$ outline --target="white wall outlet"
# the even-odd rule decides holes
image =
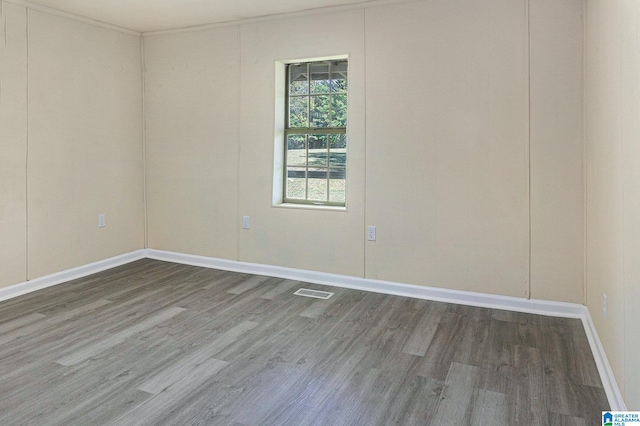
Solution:
[[[376,227],[374,226],[368,226],[367,229],[367,240],[370,241],[376,241]]]
[[[243,216],[242,219],[242,228],[245,229],[250,229],[250,216]]]
[[[106,223],[105,214],[99,214],[98,217],[98,227],[101,228],[106,226]]]
[[[602,304],[603,310],[603,316],[606,321],[607,317],[607,295],[603,293],[603,306]]]

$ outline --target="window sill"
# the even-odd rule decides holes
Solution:
[[[279,203],[281,204],[276,204],[271,207],[282,208],[294,209],[303,210],[330,211],[346,212],[347,210],[346,206],[340,206],[318,205],[308,204],[286,203]]]

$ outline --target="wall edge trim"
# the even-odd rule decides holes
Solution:
[[[51,274],[41,277],[19,283],[0,288],[0,302],[6,300],[60,284],[96,273],[138,260],[145,258],[146,254],[144,249],[138,250],[84,265]]]

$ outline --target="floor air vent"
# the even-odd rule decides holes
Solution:
[[[302,288],[299,288],[294,294],[296,295],[315,298],[324,299],[328,299],[335,294],[333,293],[324,291],[320,291]]]

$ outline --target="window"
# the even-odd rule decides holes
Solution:
[[[284,136],[285,142],[284,157],[284,203],[294,203],[345,206],[346,199],[347,113],[347,60],[328,60],[322,61],[291,64],[286,65],[286,103]]]

